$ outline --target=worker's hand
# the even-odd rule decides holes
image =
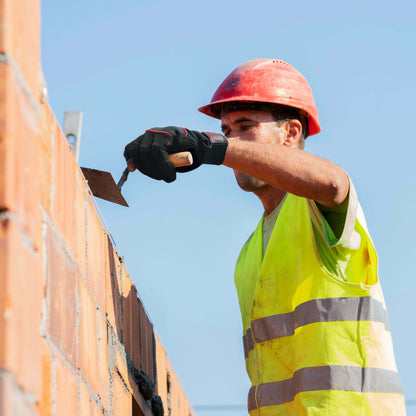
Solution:
[[[186,172],[197,168],[202,164],[221,164],[224,160],[228,142],[224,136],[216,133],[200,132],[188,130],[184,128],[171,126],[163,128],[153,128],[148,130],[125,147],[124,156],[128,162],[129,170],[131,170],[131,163],[144,174],[158,180],[163,180],[167,182],[173,182],[176,178],[176,171],[181,172]],[[182,152],[183,151],[191,151],[193,158],[193,164],[189,166],[175,168],[168,157],[170,153]]]

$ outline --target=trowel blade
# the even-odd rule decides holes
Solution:
[[[128,205],[116,184],[111,174],[111,173],[90,168],[81,167],[84,176],[87,181],[93,195],[99,198],[115,203],[128,207]]]

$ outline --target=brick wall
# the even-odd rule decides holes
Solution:
[[[94,415],[151,415],[156,395],[161,397],[166,415],[189,416],[194,413],[187,399],[148,318],[125,266],[105,232],[91,198],[87,184],[64,136],[49,107],[40,64],[40,9],[38,0],[0,0],[0,415],[5,416],[51,415],[55,416]]]

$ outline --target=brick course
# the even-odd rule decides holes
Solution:
[[[88,186],[62,131],[47,102],[40,62],[40,6],[38,0],[0,0],[0,388],[0,415],[83,416],[152,415],[150,400],[144,399],[138,383],[141,371],[147,374],[165,405],[165,415],[169,403],[175,416],[193,416],[192,408],[181,387],[139,298],[140,288],[136,288],[121,257],[109,239],[88,191]],[[170,392],[166,389],[167,377],[171,380]]]

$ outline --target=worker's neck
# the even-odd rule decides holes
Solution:
[[[261,201],[265,211],[266,216],[270,214],[279,204],[282,201],[286,194],[286,192],[282,190],[268,186],[258,191],[254,192]]]

